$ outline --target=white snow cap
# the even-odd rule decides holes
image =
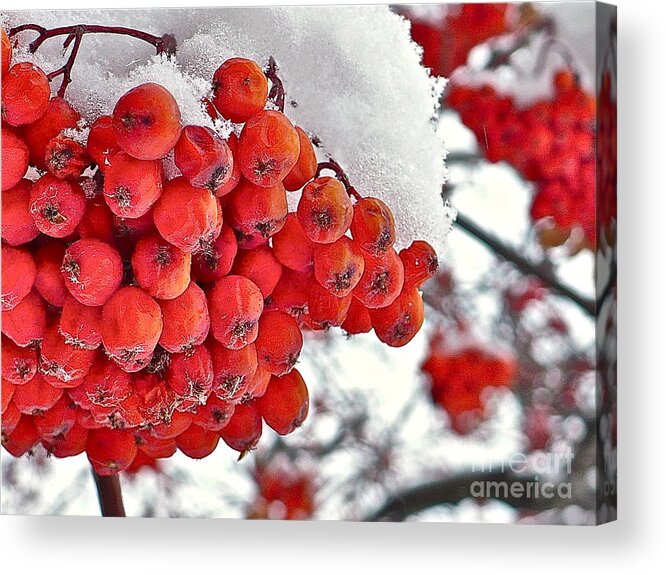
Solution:
[[[29,22],[48,27],[81,23],[126,26],[159,35],[173,33],[179,45],[175,61],[153,56],[154,48],[145,42],[124,36],[93,34],[84,37],[66,96],[89,120],[112,111],[117,98],[130,88],[147,81],[159,82],[172,92],[180,106],[185,123],[213,126],[199,102],[209,90],[213,72],[228,57],[248,57],[265,66],[270,55],[276,59],[286,91],[286,114],[309,134],[315,134],[321,140],[323,153],[332,156],[342,165],[352,183],[362,195],[380,197],[394,210],[398,231],[397,247],[405,247],[416,239],[427,239],[441,255],[455,212],[441,200],[441,187],[446,177],[445,150],[433,123],[444,81],[431,78],[420,64],[420,48],[410,40],[408,22],[384,6],[321,7],[43,11],[7,12],[10,26]],[[30,59],[49,72],[62,66],[62,37],[47,40],[34,56],[18,50],[17,59]],[[20,34],[23,47],[34,37],[33,31]]]

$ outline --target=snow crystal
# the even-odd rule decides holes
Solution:
[[[380,197],[395,211],[398,230],[398,247],[404,247],[419,237],[428,240],[441,252],[455,213],[441,200],[441,187],[446,177],[443,141],[437,136],[434,121],[444,81],[431,78],[420,64],[420,49],[410,40],[408,22],[384,6],[317,7],[56,11],[8,12],[10,25],[31,21],[47,27],[79,23],[127,26],[160,35],[166,32],[176,35],[179,48],[175,61],[155,56],[153,46],[132,38],[107,35],[85,35],[67,95],[88,120],[112,111],[114,103],[126,90],[148,80],[159,82],[170,90],[180,105],[184,122],[210,126],[228,134],[230,125],[214,125],[199,102],[210,90],[209,81],[215,69],[228,57],[241,56],[266,64],[270,55],[276,59],[286,90],[287,116],[322,141],[321,156],[333,156],[343,167],[360,194]],[[50,71],[62,65],[62,38],[48,40],[35,55],[19,52],[19,58],[31,60]],[[26,45],[35,33],[25,32],[21,36]]]

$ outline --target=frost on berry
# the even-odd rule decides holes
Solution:
[[[241,276],[230,275],[218,280],[208,292],[208,305],[211,321],[211,333],[215,339],[230,349],[239,349],[255,341],[258,331],[258,321],[263,311],[264,304],[261,292],[257,286],[248,279]]]
[[[2,315],[2,333],[8,337],[18,345],[24,347],[38,343],[43,337],[46,328],[47,316],[46,307],[43,301],[37,293],[33,290],[17,305],[12,309],[7,311],[3,310]]]
[[[120,286],[123,275],[123,267],[119,253],[112,246],[94,238],[80,239],[71,245],[66,251],[61,264],[61,270],[63,278],[68,290],[75,299],[84,305],[97,306],[103,305],[116,291]]]
[[[30,211],[40,232],[55,238],[63,238],[73,233],[81,220],[85,211],[85,195],[77,183],[61,180],[52,175],[48,174],[38,179],[32,187],[30,200],[31,204]]]

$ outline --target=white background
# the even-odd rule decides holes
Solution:
[[[649,566],[646,572],[661,572],[666,567],[661,520],[666,516],[663,415],[666,398],[663,375],[665,307],[663,231],[666,202],[664,181],[664,59],[662,11],[646,0],[619,0],[620,125],[620,421],[620,522],[600,528],[544,527],[440,524],[371,525],[342,523],[281,523],[229,521],[55,518],[45,517],[0,517],[0,559],[3,573],[71,573],[205,570],[224,572],[239,570],[275,574],[314,571],[318,573],[397,572],[503,572],[529,571],[543,573],[581,572],[601,569],[617,573]],[[181,2],[143,0],[140,6],[178,6]],[[52,2],[27,2],[20,7],[53,8]],[[69,1],[58,8],[90,7],[91,3]],[[114,7],[137,7],[137,2],[114,2]],[[219,5],[227,3],[198,0],[197,5]]]

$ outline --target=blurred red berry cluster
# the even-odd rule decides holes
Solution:
[[[593,250],[595,243],[595,98],[578,84],[573,73],[567,70],[560,70],[553,77],[553,98],[540,99],[525,107],[519,107],[513,97],[500,95],[492,86],[474,87],[456,84],[451,87],[447,97],[447,104],[459,112],[462,122],[472,130],[478,142],[481,153],[491,162],[505,161],[512,165],[526,180],[534,182],[535,189],[530,212],[533,222],[539,223],[540,241],[546,247],[560,245],[566,241],[574,230],[581,230],[583,237],[578,243]]]
[[[433,402],[447,412],[450,419],[451,428],[459,434],[469,433],[484,419],[484,391],[489,388],[510,388],[516,376],[517,363],[513,355],[496,353],[477,342],[461,344],[448,344],[445,336],[438,332],[431,338],[429,351],[421,366],[421,370],[426,378]]]

